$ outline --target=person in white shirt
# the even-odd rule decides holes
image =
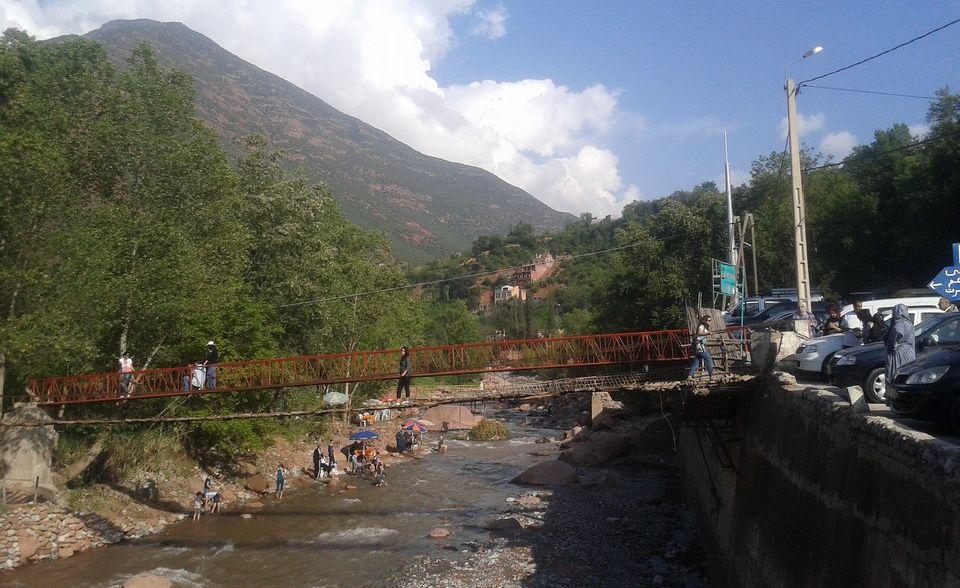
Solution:
[[[846,315],[843,319],[842,324],[845,330],[850,331],[857,329],[862,329],[863,325],[861,320],[858,316],[862,308],[862,302],[858,300],[852,302],[853,312]]]
[[[133,364],[133,358],[125,351],[119,359],[121,379],[121,391],[123,396],[129,396],[131,389],[132,377],[134,369]]]

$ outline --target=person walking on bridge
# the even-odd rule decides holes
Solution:
[[[695,376],[697,371],[702,365],[706,367],[710,381],[713,377],[714,367],[713,359],[709,352],[707,345],[710,329],[711,318],[704,314],[700,319],[695,334],[693,345],[693,353],[688,378],[691,379]]]
[[[122,396],[127,397],[130,395],[134,369],[133,358],[128,355],[130,354],[124,351],[122,355],[119,359],[121,378],[121,388]]]
[[[408,348],[404,346],[401,349],[401,356],[399,364],[399,369],[400,375],[398,381],[396,395],[397,399],[402,398],[402,390],[405,390],[407,399],[411,397],[410,384],[413,373],[411,361]]]
[[[216,366],[219,362],[219,353],[216,344],[212,340],[207,343],[206,355],[204,365],[206,367],[205,386],[208,389],[215,389],[216,387],[217,370]]]

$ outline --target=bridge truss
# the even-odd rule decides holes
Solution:
[[[357,382],[390,380],[398,377],[399,350],[378,350],[361,352],[220,363],[216,367],[216,388],[198,387],[194,378],[195,365],[134,372],[132,384],[123,389],[120,374],[113,372],[32,380],[29,385],[30,393],[41,406],[104,402],[216,393],[228,393]],[[414,376],[443,376],[493,372],[519,371],[679,361],[689,359],[689,336],[686,330],[658,331],[503,341],[415,348],[410,351]]]

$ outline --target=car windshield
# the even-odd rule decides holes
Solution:
[[[936,316],[925,319],[915,326],[915,335],[918,336],[922,335],[925,331],[937,325],[945,319],[950,317],[946,314],[941,314]],[[889,321],[885,321],[889,325]]]

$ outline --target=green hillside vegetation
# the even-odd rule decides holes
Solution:
[[[588,213],[559,232],[538,236],[526,225],[515,226],[506,237],[492,236],[476,239],[471,250],[424,266],[410,276],[416,282],[463,276],[526,263],[540,252],[574,255],[629,245],[629,249],[562,262],[557,272],[530,290],[550,293],[541,301],[500,303],[483,325],[488,332],[503,328],[511,338],[534,336],[537,332],[566,334],[668,328],[684,325],[684,302],[711,301],[711,258],[726,259],[726,198],[711,181],[694,188],[652,201],[631,203],[624,208],[621,218],[594,220]],[[960,239],[956,224],[960,214],[960,96],[941,90],[927,112],[930,131],[925,137],[913,136],[904,123],[876,132],[872,143],[857,147],[843,162],[831,162],[821,154],[804,149],[803,168],[821,168],[804,173],[812,280],[821,291],[834,298],[862,289],[923,287],[950,260],[949,245]],[[793,221],[789,166],[782,153],[774,152],[753,162],[750,182],[733,190],[735,214],[753,213],[757,222],[757,263],[761,291],[794,285]],[[458,280],[431,287],[433,297],[440,300],[462,299],[474,306],[481,291],[507,281],[508,274]]]
[[[363,230],[345,220],[331,193],[284,173],[281,154],[271,151],[263,137],[250,137],[238,144],[233,162],[221,148],[217,135],[197,118],[192,81],[187,75],[161,67],[148,45],[135,48],[122,71],[114,68],[100,45],[83,39],[54,44],[38,43],[22,33],[9,29],[0,40],[0,287],[0,377],[8,398],[21,394],[29,377],[117,370],[117,355],[130,351],[137,368],[182,366],[202,359],[207,339],[217,341],[223,361],[381,348],[423,343],[424,309],[404,291],[295,306],[285,304],[404,285],[406,280],[383,235]],[[183,415],[318,407],[322,389],[197,397],[175,401],[142,401],[123,407],[124,415]],[[186,446],[211,447],[226,454],[261,446],[278,425],[263,420],[221,422],[172,431]],[[117,407],[67,408],[67,416],[115,414]],[[376,385],[360,387],[360,395],[375,393]]]
[[[283,168],[303,174],[310,183],[326,185],[348,220],[368,229],[384,232],[393,252],[403,260],[421,263],[462,249],[481,234],[506,232],[512,223],[523,221],[541,229],[559,229],[575,217],[552,209],[526,192],[481,169],[422,154],[384,132],[338,110],[303,89],[232,54],[207,37],[179,23],[165,23],[142,19],[112,21],[82,37],[100,43],[113,65],[122,70],[131,51],[143,42],[151,44],[161,65],[190,74],[196,94],[194,103],[199,117],[217,135],[228,154],[241,154],[235,142],[254,133],[268,138],[271,145],[284,151]]]

